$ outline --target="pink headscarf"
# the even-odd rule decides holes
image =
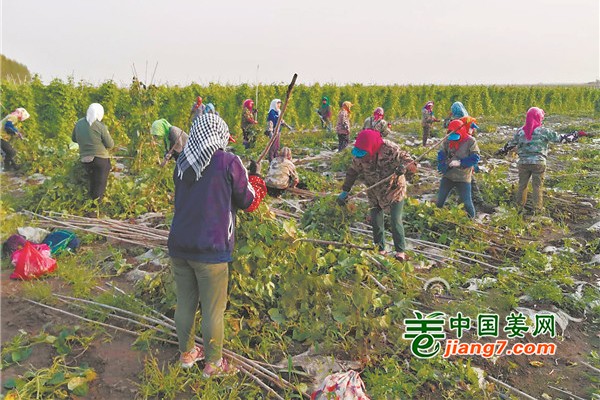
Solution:
[[[251,111],[253,110],[254,103],[253,100],[249,99],[246,99],[243,104],[243,106]]]
[[[354,146],[359,149],[365,151],[369,154],[370,158],[372,158],[378,153],[380,149],[383,144],[383,140],[379,131],[368,129],[360,131],[356,139]]]
[[[433,101],[428,101],[424,106],[423,108],[429,111],[431,111],[433,107],[434,103]]]
[[[377,107],[374,111],[373,115],[376,122],[384,118],[384,111],[382,107]]]
[[[526,118],[526,123],[522,128],[525,134],[526,141],[531,141],[533,132],[536,128],[540,127],[544,118],[544,111],[540,108],[536,107],[532,107],[527,111]]]

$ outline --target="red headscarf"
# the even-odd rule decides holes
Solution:
[[[203,100],[202,97],[198,96],[196,102],[196,106],[199,107],[202,103]]]
[[[383,143],[383,140],[379,131],[368,129],[366,129],[361,131],[358,135],[354,146],[359,149],[367,152],[371,158],[375,156],[379,151]]]
[[[459,140],[454,141],[448,140],[449,146],[452,149],[457,150],[462,143],[467,140],[470,136],[468,132],[469,130],[469,125],[465,121],[457,120],[452,120],[448,126],[448,133],[453,132],[459,134],[460,136]]]
[[[243,104],[243,106],[251,111],[252,111],[254,104],[253,100],[249,99],[246,99]]]
[[[526,118],[526,123],[522,128],[525,134],[526,141],[531,141],[533,132],[535,129],[541,126],[545,114],[543,110],[537,107],[532,107],[527,111]]]
[[[382,107],[377,107],[374,111],[373,115],[376,122],[384,118],[384,111]]]

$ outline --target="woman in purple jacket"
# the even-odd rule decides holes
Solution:
[[[174,173],[175,191],[175,212],[168,240],[169,254],[172,260],[177,299],[175,321],[181,355],[180,360],[183,368],[190,368],[198,361],[206,358],[205,377],[230,373],[235,371],[222,356],[224,332],[224,313],[227,301],[228,264],[232,259],[236,210],[249,208],[256,194],[248,181],[248,174],[238,156],[224,151],[230,139],[228,125],[216,114],[205,114],[194,120],[187,144],[178,158]],[[202,332],[204,347],[194,345],[195,317],[199,301],[202,312]]]

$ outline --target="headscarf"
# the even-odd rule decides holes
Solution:
[[[207,103],[204,110],[204,114],[208,114],[211,113],[215,114],[216,112],[216,111],[215,107],[213,103]]]
[[[287,159],[291,160],[292,156],[292,153],[290,148],[288,147],[283,147],[279,152],[279,157],[284,158],[282,159]]]
[[[151,126],[151,133],[152,135],[162,137],[167,136],[172,125],[165,119],[160,119],[155,121],[154,121]]]
[[[177,170],[178,176],[181,180],[186,170],[191,167],[194,171],[196,175],[196,180],[199,180],[204,170],[208,166],[213,155],[218,149],[225,149],[228,143],[230,136],[229,129],[226,123],[217,114],[205,114],[194,120],[187,143],[177,160]]]
[[[368,129],[360,131],[355,142],[354,147],[362,151],[366,151],[372,159],[378,152],[383,144],[383,140],[380,132],[375,130]]]
[[[423,109],[427,110],[431,112],[433,107],[434,103],[433,101],[429,101],[424,105]]]
[[[321,108],[324,109],[328,107],[330,102],[328,97],[327,96],[323,96],[321,100]],[[322,102],[325,101],[325,103]]]
[[[202,97],[198,96],[196,100],[196,108],[200,107],[200,105],[201,105],[203,101]]]
[[[470,137],[469,133],[469,125],[461,120],[452,120],[448,126],[448,133],[453,132],[448,138],[449,147],[452,149],[457,150],[461,144],[465,141]]]
[[[281,101],[280,99],[275,99],[271,101],[269,111],[274,110],[278,112],[280,111],[277,108],[277,104],[282,102]]]
[[[541,126],[545,115],[544,111],[540,108],[536,107],[532,107],[527,111],[526,118],[526,123],[522,128],[525,134],[526,141],[531,141],[533,132],[535,129]]]
[[[251,111],[253,110],[254,103],[252,99],[246,99],[243,104],[243,107],[246,108]]]
[[[90,126],[96,121],[100,121],[102,120],[104,115],[104,111],[103,106],[98,103],[92,103],[88,108],[86,115],[86,119],[88,122]]]
[[[377,107],[374,111],[373,115],[376,122],[384,118],[384,111],[382,107]]]
[[[348,101],[344,101],[342,104],[342,108],[346,110],[349,114],[351,111],[352,103]]]
[[[29,118],[31,116],[30,115],[25,108],[17,108],[10,114],[17,117],[18,121],[23,121]]]
[[[457,101],[452,104],[451,109],[452,117],[456,119],[464,117],[469,116],[469,115],[466,109],[462,103]]]

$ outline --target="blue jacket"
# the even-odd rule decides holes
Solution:
[[[248,181],[248,174],[238,156],[218,149],[198,181],[192,168],[187,169],[182,179],[178,179],[176,168],[174,173],[175,191],[175,212],[168,239],[168,250],[171,257],[211,264],[231,262],[234,245],[235,216],[237,209],[247,209],[254,199],[255,193]]]
[[[279,113],[277,110],[271,109],[268,114],[267,119],[267,121],[271,121],[273,123],[273,127],[275,127],[278,121],[279,117]]]

